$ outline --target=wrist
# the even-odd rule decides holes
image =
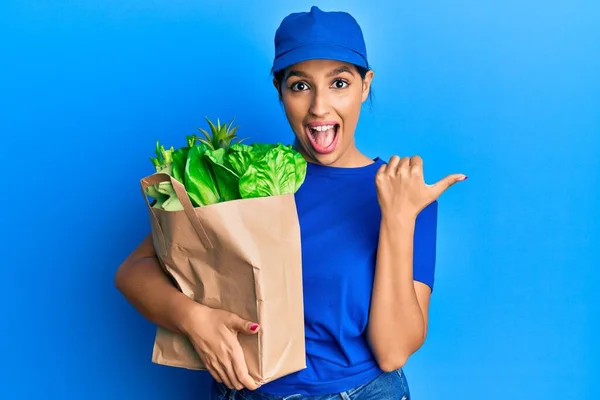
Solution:
[[[416,215],[411,213],[405,212],[382,212],[382,222],[391,226],[397,226],[405,228],[410,228],[415,226],[416,222]]]
[[[188,336],[196,331],[199,321],[202,321],[206,316],[208,309],[207,307],[185,296],[183,296],[173,307],[174,324],[181,333]]]

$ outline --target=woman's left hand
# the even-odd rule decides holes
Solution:
[[[427,185],[424,180],[422,159],[418,156],[406,157],[393,156],[387,165],[382,165],[376,175],[377,195],[383,216],[416,218],[419,213],[427,206],[438,198],[444,191],[457,182],[467,179],[464,174],[451,174],[432,185]]]

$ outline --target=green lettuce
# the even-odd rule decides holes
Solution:
[[[178,181],[183,184],[185,180],[185,169],[189,151],[189,147],[183,147],[174,151],[172,155],[172,176]]]
[[[306,161],[299,152],[295,151],[291,145],[264,143],[245,144],[228,142],[213,146],[209,132],[203,131],[206,138],[187,136],[187,145],[176,150],[172,147],[167,150],[156,141],[156,157],[150,157],[157,173],[166,173],[183,184],[193,206],[200,207],[227,201],[295,193],[304,182],[307,165]],[[174,191],[170,182],[162,182],[146,189],[146,193],[155,199],[154,207],[172,211],[181,210],[182,206]],[[227,130],[233,138],[234,129],[227,125]],[[210,129],[217,134],[225,135],[218,130]]]
[[[161,182],[147,188],[146,193],[156,200],[153,207],[160,208],[169,211],[178,211],[183,209],[183,208],[170,182]],[[173,174],[173,156],[176,152],[173,147],[167,149],[157,141],[155,151],[155,157],[151,157],[150,159],[155,168],[156,173],[165,173],[171,175]]]
[[[225,148],[220,148],[217,150],[208,150],[205,152],[205,156],[208,160],[212,168],[217,184],[217,188],[222,200],[227,201],[236,200],[241,198],[239,188],[239,176],[235,171],[231,169],[230,164],[226,162],[226,152]]]
[[[228,164],[233,171],[240,177],[245,173],[250,165],[265,156],[267,151],[274,146],[261,144],[246,145],[240,144],[236,144],[232,146],[230,151],[226,158]]]
[[[245,173],[240,178],[239,185],[240,192],[243,198],[264,197],[295,193],[303,182],[305,177],[306,169],[306,162],[303,157],[289,146],[279,145],[268,150],[264,156],[249,165]]]
[[[190,148],[184,172],[184,186],[192,202],[195,207],[214,204],[220,202],[222,199],[217,188],[217,183],[208,158],[204,156],[207,149],[204,144],[199,144]]]

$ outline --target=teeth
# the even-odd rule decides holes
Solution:
[[[334,128],[334,125],[324,125],[320,126],[317,126],[310,128],[316,131],[326,131]]]

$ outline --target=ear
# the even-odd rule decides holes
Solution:
[[[374,76],[374,72],[370,69],[366,74],[364,79],[363,80],[362,101],[363,102],[367,100],[368,96],[369,96],[371,83]]]

